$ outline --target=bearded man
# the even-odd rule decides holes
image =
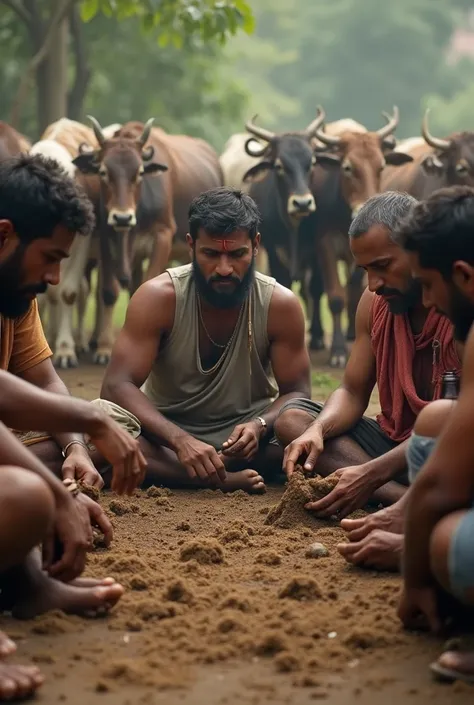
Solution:
[[[276,423],[276,434],[282,445],[286,446],[284,463],[287,474],[291,474],[297,462],[301,462],[309,473],[314,469],[323,476],[336,472],[340,478],[334,489],[324,498],[306,506],[322,518],[337,515],[342,518],[365,505],[370,498],[389,505],[399,501],[406,492],[408,481],[406,451],[417,416],[429,403],[440,396],[442,376],[447,370],[460,370],[458,351],[450,321],[433,307],[423,306],[421,284],[412,274],[409,256],[397,239],[399,224],[416,205],[417,201],[406,193],[386,192],[368,200],[352,222],[349,232],[351,250],[357,266],[367,270],[368,286],[362,296],[356,313],[356,338],[340,387],[334,391],[324,406],[314,401],[291,399],[281,410]],[[376,420],[363,416],[376,382],[379,393],[381,410]],[[379,552],[390,556],[392,540],[399,544],[388,526]],[[353,562],[359,561],[353,546],[343,549],[345,557]],[[350,522],[342,524],[349,530],[355,524]]]
[[[263,475],[268,468],[281,468],[282,452],[272,440],[274,422],[283,403],[294,397],[310,397],[310,363],[305,341],[305,322],[302,307],[294,294],[271,278],[255,271],[255,261],[260,241],[258,230],[259,214],[256,204],[249,196],[237,190],[221,187],[202,193],[190,206],[188,242],[192,258],[191,264],[169,269],[140,287],[130,301],[124,326],[117,339],[102,387],[101,398],[110,402],[110,414],[120,422],[126,422],[135,436],[140,436],[140,445],[148,463],[148,480],[170,486],[213,487],[229,491],[240,489],[250,492],[265,491]]]

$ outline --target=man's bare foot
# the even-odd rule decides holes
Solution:
[[[13,616],[20,619],[28,619],[55,609],[62,610],[67,613],[89,616],[98,616],[107,613],[118,601],[124,593],[124,588],[119,584],[115,582],[90,586],[73,584],[66,584],[43,575],[41,580],[36,580],[34,586],[12,608]]]
[[[395,534],[403,534],[403,529],[404,515],[403,506],[399,507],[399,502],[379,511],[357,519],[343,519],[340,523],[341,527],[347,532],[349,541],[358,542],[375,530],[379,530]]]
[[[13,665],[2,663],[0,665],[0,701],[8,701],[26,697],[34,693],[44,682],[44,678],[41,674],[38,668],[31,666]]]
[[[246,469],[238,472],[227,472],[227,476],[225,482],[220,482],[215,486],[225,492],[230,492],[238,490],[243,490],[252,494],[257,494],[264,493],[266,490],[263,477],[255,470],[251,469]]]
[[[451,651],[447,651],[441,655],[437,661],[430,665],[430,669],[437,678],[451,681],[458,680],[462,680],[470,683],[474,683],[474,652]]]
[[[383,571],[399,571],[403,545],[403,535],[388,532],[377,529],[373,531],[358,542],[353,542],[338,544],[337,548],[339,552],[345,559],[348,562],[361,567],[370,568]]]
[[[9,638],[5,633],[0,631],[0,660],[8,656],[16,651],[16,643],[9,639]]]

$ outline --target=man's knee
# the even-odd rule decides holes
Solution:
[[[429,404],[421,411],[416,420],[414,428],[414,433],[420,436],[433,438],[437,438],[440,434],[447,421],[449,415],[453,409],[456,402],[452,400],[442,399],[433,402]]]
[[[11,466],[2,466],[0,470],[1,485],[0,502],[2,519],[12,528],[16,525],[24,528],[25,533],[38,534],[41,539],[53,520],[55,509],[55,501],[52,493],[46,482],[32,472],[19,467]],[[15,536],[10,536],[13,542]]]
[[[281,413],[277,418],[274,424],[274,433],[279,442],[282,446],[286,446],[305,431],[314,421],[314,417],[306,411],[295,408],[289,408]]]

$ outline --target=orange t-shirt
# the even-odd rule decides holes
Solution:
[[[19,375],[52,356],[52,352],[46,340],[39,314],[37,299],[34,299],[26,314],[14,319],[0,317],[0,369],[7,371],[15,375]]]

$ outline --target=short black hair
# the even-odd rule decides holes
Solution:
[[[93,207],[82,187],[69,177],[57,161],[40,155],[23,154],[0,163],[0,219],[11,222],[20,241],[25,244],[37,239],[51,237],[55,228],[60,224],[73,234],[89,235],[92,231],[95,224]]]
[[[368,232],[370,228],[376,225],[382,225],[389,231],[391,239],[398,244],[398,239],[397,234],[399,222],[404,218],[417,203],[416,199],[407,193],[392,191],[388,191],[380,194],[377,194],[366,201],[353,220],[349,229],[349,237],[356,238]]]
[[[189,219],[189,232],[193,241],[197,239],[199,229],[203,228],[210,236],[231,233],[239,229],[248,231],[250,237],[253,242],[257,234],[260,221],[260,214],[256,202],[247,194],[237,189],[225,187],[217,187],[204,192],[194,199],[190,206],[188,215]]]
[[[410,214],[400,225],[399,232],[402,246],[409,251],[417,253],[420,266],[426,269],[434,269],[440,272],[447,281],[451,280],[452,268],[455,261],[462,260],[474,266],[474,189],[467,186],[454,186],[437,190],[427,199],[417,204]]]

